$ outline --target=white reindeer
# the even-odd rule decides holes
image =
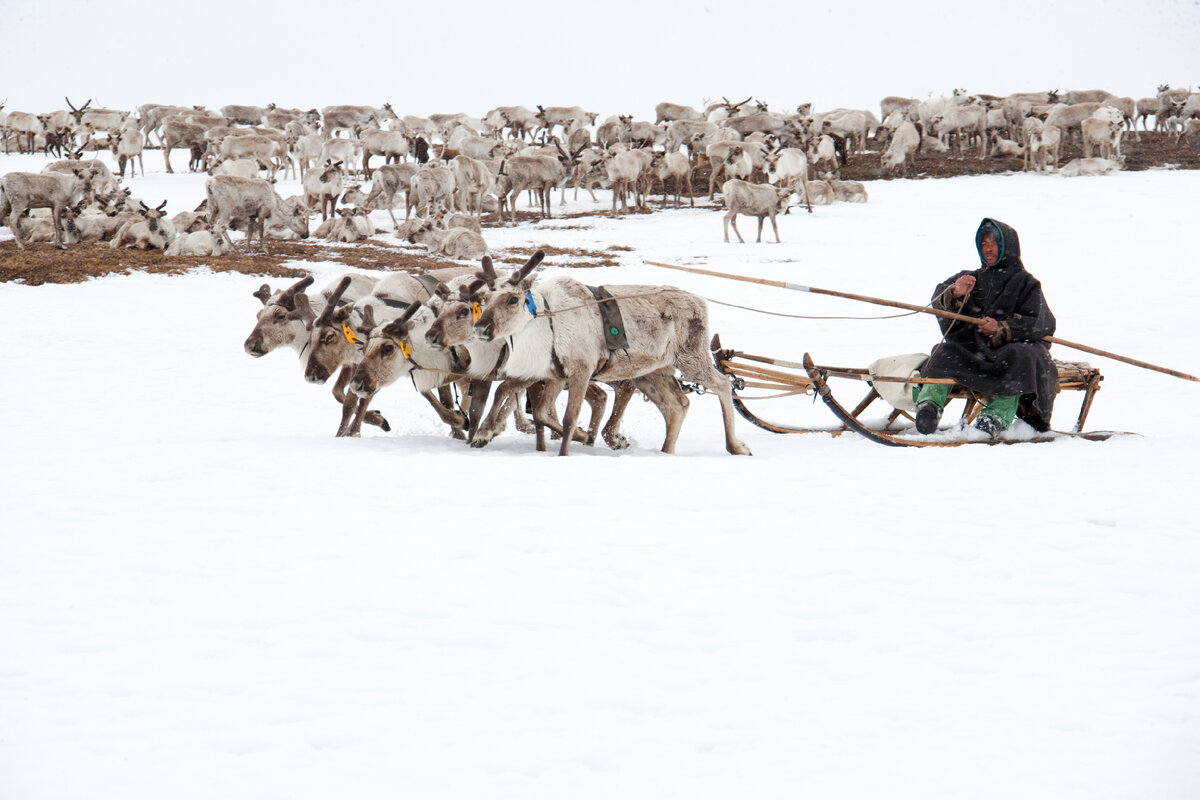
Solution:
[[[494,294],[475,325],[476,336],[486,341],[508,339],[512,347],[503,371],[512,379],[547,380],[547,391],[535,414],[535,419],[554,428],[545,397],[553,401],[557,387],[565,383],[569,394],[560,430],[574,432],[589,381],[630,380],[666,369],[677,369],[685,380],[697,382],[718,396],[722,407],[727,451],[733,454],[749,454],[749,448],[735,437],[731,385],[728,378],[716,370],[708,353],[708,314],[703,299],[671,286],[605,286],[619,304],[624,323],[627,346],[622,354],[611,356],[605,343],[602,318],[594,295],[586,286],[569,277],[556,278],[536,284],[530,274],[540,260],[539,252]],[[567,456],[573,435],[563,435],[558,455]]]

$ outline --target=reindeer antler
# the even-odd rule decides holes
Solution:
[[[321,315],[315,320],[314,325],[324,325],[332,321],[333,314],[339,301],[351,282],[351,277],[347,275],[343,277],[329,299],[327,304],[323,310]]]
[[[495,271],[491,257],[486,255],[481,258],[482,270],[475,274],[486,282],[490,284],[499,277]]]
[[[290,310],[295,310],[295,300],[297,295],[304,292],[305,289],[314,282],[313,276],[309,275],[287,288],[281,295],[279,299],[278,304]],[[263,288],[267,288],[265,283]]]
[[[362,311],[362,320],[357,332],[365,337],[369,335],[371,331],[375,328],[377,324],[374,317],[374,305],[366,304]]]
[[[460,297],[465,302],[469,302],[475,296],[477,292],[488,283],[481,278],[477,278],[466,285],[460,287]]]
[[[545,251],[538,249],[522,268],[509,279],[509,283],[513,285],[517,285],[527,277],[541,262],[545,257]]]
[[[388,324],[383,330],[383,334],[390,337],[397,338],[403,337],[408,331],[408,323],[415,314],[421,307],[421,301],[416,301],[406,309],[402,315]]]
[[[569,161],[573,162],[574,158],[565,151],[562,147],[557,137],[551,137],[555,147],[562,156]]]

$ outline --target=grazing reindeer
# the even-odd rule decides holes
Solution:
[[[391,218],[394,228],[399,228],[393,209],[396,194],[401,191],[407,196],[412,178],[420,167],[411,163],[386,165],[375,170],[370,191],[367,195],[362,193],[360,188],[352,186],[347,189],[342,198],[342,204],[357,204],[368,210],[385,209]]]
[[[794,189],[789,185],[782,186],[753,184],[737,179],[731,179],[723,184],[722,191],[727,210],[723,218],[724,242],[729,243],[728,230],[731,223],[740,243],[744,242],[736,225],[736,217],[740,214],[758,217],[758,235],[755,243],[760,243],[765,219],[769,216],[778,244],[780,241],[776,216]]]
[[[692,169],[690,160],[686,154],[681,152],[672,152],[668,153],[655,153],[651,168],[662,183],[663,207],[666,206],[668,193],[667,188],[667,180],[672,178],[675,182],[675,208],[680,208],[680,196],[682,188],[688,189],[690,205],[694,207],[694,196],[691,183]]]
[[[216,176],[205,181],[209,216],[213,230],[218,233],[228,228],[229,224],[234,221],[245,223],[247,245],[252,244],[254,232],[258,230],[260,246],[265,247],[265,234],[267,222],[274,216],[304,240],[309,236],[308,217],[305,209],[287,205],[268,182],[259,178],[242,178],[234,176]]]
[[[327,160],[321,169],[311,169],[307,171],[302,182],[307,210],[311,213],[314,203],[319,205],[323,222],[336,211],[336,202],[343,189],[342,161],[334,162]]]
[[[566,176],[566,171],[559,158],[540,155],[514,156],[501,162],[497,177],[497,184],[500,189],[500,220],[503,224],[503,209],[506,202],[515,223],[516,201],[522,190],[529,189],[541,192],[539,211],[544,218],[552,216],[550,208],[552,189],[562,183]]]
[[[109,134],[110,149],[118,163],[120,176],[124,178],[126,163],[130,164],[130,176],[133,177],[133,166],[132,161],[135,156],[144,178],[144,165],[143,158],[144,138],[142,133],[137,130],[121,130],[114,134]]]
[[[85,195],[91,192],[94,173],[89,167],[77,173],[46,172],[40,173],[11,172],[0,178],[0,222],[7,218],[19,250],[26,248],[21,227],[21,218],[26,210],[33,208],[50,208],[54,224],[56,245],[64,250],[62,214],[67,207],[78,205]]]

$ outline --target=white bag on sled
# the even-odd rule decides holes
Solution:
[[[867,369],[873,387],[883,400],[895,408],[911,415],[915,413],[915,405],[913,401],[913,390],[917,385],[911,382],[885,381],[876,380],[877,377],[920,378],[919,370],[930,357],[927,353],[891,356],[882,358],[870,364]]]

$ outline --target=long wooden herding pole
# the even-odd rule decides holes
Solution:
[[[837,297],[924,313],[975,324],[981,323],[981,319],[948,311],[896,301],[818,288],[787,282],[719,272],[647,260],[646,264],[698,274],[771,286],[792,290]],[[1200,378],[1186,373],[1055,337],[1046,335],[1042,340],[1165,374],[1193,382],[1200,382]]]

